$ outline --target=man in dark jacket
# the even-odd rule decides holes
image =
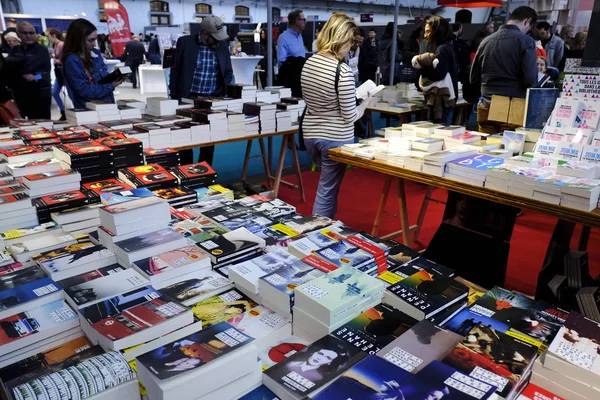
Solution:
[[[50,73],[51,67],[48,49],[44,46],[38,43],[35,28],[28,22],[22,21],[17,26],[17,33],[21,41],[21,45],[13,47],[6,60],[6,76],[13,93],[14,98],[21,116],[33,119],[51,119],[51,84]]]
[[[375,29],[370,29],[368,33],[368,38],[365,42],[363,46],[363,50],[366,56],[367,64],[367,74],[368,78],[375,82],[376,80],[376,74],[378,66],[379,56],[379,41],[376,37],[377,33],[376,33]]]
[[[458,60],[459,68],[459,72],[458,77],[459,81],[464,83],[470,79],[467,73],[470,61],[470,50],[468,45],[466,41],[461,38],[463,29],[461,22],[457,22],[452,25],[453,34],[452,43]]]
[[[225,26],[221,19],[212,15],[205,18],[200,25],[201,31],[197,36],[188,35],[179,38],[176,46],[175,65],[170,71],[170,81],[169,85],[170,97],[179,100],[186,97],[207,96],[214,96],[221,97],[226,95],[227,85],[231,83],[233,74],[228,44],[229,37]],[[200,161],[207,161],[210,165],[213,160],[214,146],[200,148]],[[193,163],[192,150],[179,152],[182,164],[188,164]]]
[[[527,35],[537,18],[537,12],[530,7],[522,6],[515,9],[511,15],[507,24],[500,27],[497,32],[485,38],[478,49],[472,65],[470,78],[473,85],[481,85],[481,93],[485,104],[477,107],[479,131],[483,133],[497,133],[511,128],[503,124],[488,120],[489,106],[493,95],[499,95],[508,97],[525,98],[527,89],[537,84],[536,47],[534,39]]]
[[[132,72],[130,76],[133,87],[135,90],[137,87],[137,76],[138,70],[140,65],[144,63],[144,58],[146,54],[145,48],[139,37],[134,35],[132,39],[126,43],[125,52],[122,59],[124,59],[125,65],[131,68]]]

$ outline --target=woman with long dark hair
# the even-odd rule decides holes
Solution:
[[[55,80],[52,91],[52,95],[56,102],[61,114],[60,120],[62,121],[66,120],[65,107],[61,97],[61,92],[64,85],[64,81],[61,58],[64,42],[63,36],[61,32],[54,28],[49,28],[46,32],[48,39],[54,50],[54,64]]]
[[[84,19],[77,19],[70,24],[67,33],[67,37],[63,49],[62,59],[65,82],[69,95],[73,102],[75,108],[85,108],[85,103],[90,100],[96,100],[109,103],[114,103],[113,90],[124,81],[121,80],[105,84],[98,84],[99,80],[109,74],[100,51],[94,47],[97,39],[96,26]]]

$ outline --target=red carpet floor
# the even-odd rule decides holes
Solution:
[[[556,219],[525,209],[523,215],[517,218],[517,222],[512,236],[507,275],[505,287],[534,295],[537,279]],[[380,196],[383,189],[384,176],[378,173],[357,168],[353,168],[347,171],[341,190],[337,218],[356,230],[371,231]],[[311,214],[319,177],[318,173],[309,171],[302,174],[307,202],[302,203],[298,191],[282,186],[279,195],[281,199],[296,206],[300,214]],[[418,243],[413,244],[421,248],[426,247],[436,231],[441,221],[445,204],[430,202]],[[411,225],[415,223],[427,187],[408,182],[406,189],[408,197],[409,221]],[[381,235],[401,229],[398,214],[398,206],[397,197],[390,195],[380,231]],[[591,273],[593,278],[600,273],[600,233],[593,229],[588,248]],[[445,190],[439,189],[434,192],[433,198],[442,202],[446,201],[447,194]],[[579,227],[575,233],[571,247],[575,249],[579,233]],[[287,176],[287,180],[295,183],[295,176]],[[395,239],[401,242],[401,237]]]

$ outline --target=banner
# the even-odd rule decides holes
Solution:
[[[112,51],[115,57],[120,57],[124,52],[126,43],[131,40],[131,34],[128,15],[127,11],[124,6],[117,1],[113,0],[103,0],[104,6],[104,10],[108,27],[109,38],[111,42]]]

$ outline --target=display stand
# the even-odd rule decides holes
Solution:
[[[139,72],[139,85],[141,94],[150,93],[163,93],[167,92],[167,84],[164,71],[161,66],[141,65],[138,70]]]
[[[231,60],[235,83],[240,84],[244,84],[253,85],[253,79],[255,70],[258,63],[264,56],[231,56]]]

